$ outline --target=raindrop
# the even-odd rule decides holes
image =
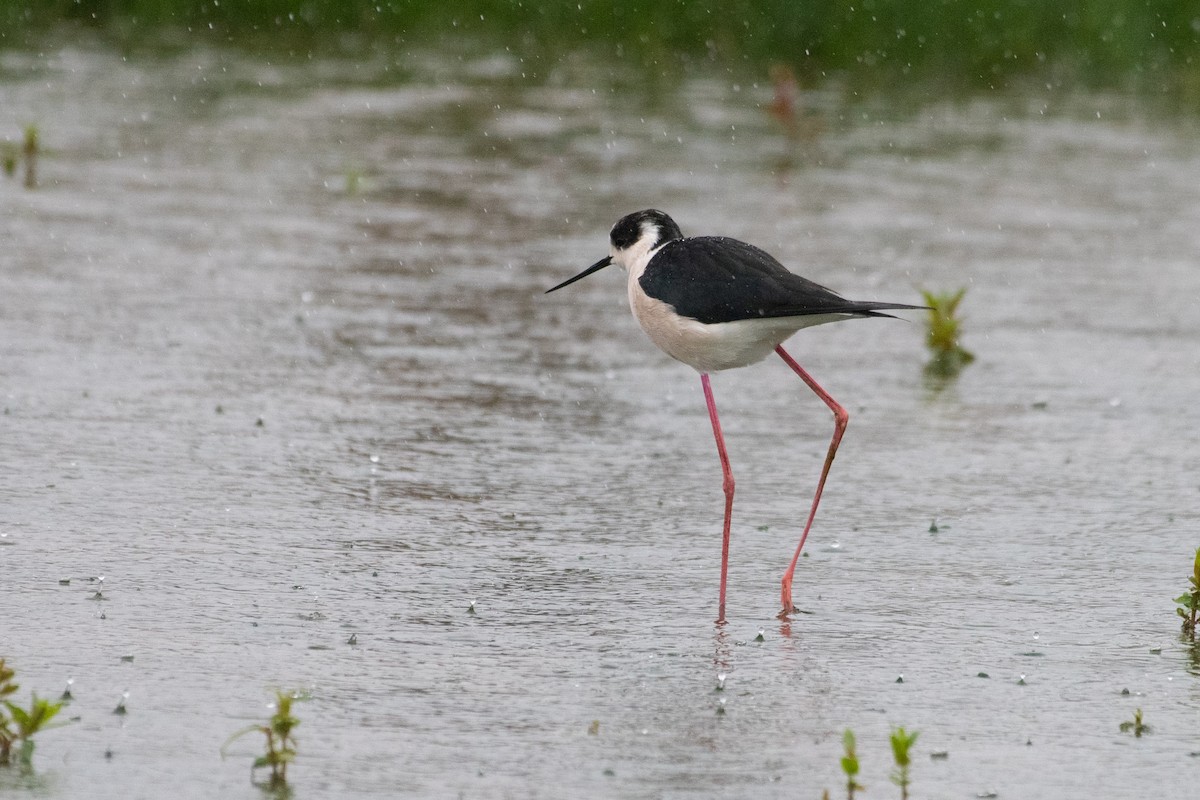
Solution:
[[[73,695],[71,689],[74,682],[73,678],[69,678],[66,683],[66,687],[59,699],[66,702],[73,699]]]
[[[719,673],[717,676],[717,682],[716,691],[723,691],[725,687],[726,675],[725,673]]]
[[[754,640],[756,642],[761,642],[765,641],[764,633],[764,629],[760,628],[757,635]]]
[[[725,698],[721,698],[718,702],[718,706],[716,712],[719,715],[724,715],[726,712],[726,702]]]
[[[112,714],[123,715],[127,714],[126,703],[129,696],[129,692],[125,690]]]

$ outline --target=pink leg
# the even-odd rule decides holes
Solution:
[[[782,579],[782,587],[781,596],[783,608],[779,617],[785,617],[796,610],[791,600],[791,589],[794,572],[806,540],[814,520],[825,483],[838,446],[848,423],[848,412],[829,395],[781,346],[776,346],[776,352],[833,412],[835,419],[835,428],[805,527],[794,555]]]
[[[701,373],[701,380],[711,421],[723,472],[723,489],[725,497],[725,507],[723,533],[722,556],[719,596],[719,613],[716,621],[720,624],[725,623],[726,585],[730,538],[731,518],[735,484],[724,441],[708,375]]]

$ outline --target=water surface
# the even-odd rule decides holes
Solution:
[[[889,794],[889,726],[920,730],[913,780],[922,797],[1183,796],[1198,778],[1200,658],[1179,642],[1171,598],[1184,591],[1197,536],[1200,363],[1200,146],[1195,123],[1123,96],[1007,95],[897,108],[814,92],[809,140],[792,144],[765,111],[767,84],[703,70],[647,91],[585,58],[531,81],[505,56],[418,52],[396,63],[267,63],[212,50],[132,63],[107,50],[62,46],[0,58],[0,125],[10,140],[35,121],[45,146],[37,191],[0,181],[0,561],[6,584],[2,648],[24,688],[55,695],[73,679],[72,725],[43,734],[33,776],[0,775],[0,785],[50,797],[252,797],[250,737],[218,755],[228,734],[265,716],[273,687],[304,689],[294,796],[553,797],[815,797],[838,788],[842,729],[855,729],[869,797]],[[918,288],[967,288],[965,343],[979,358],[953,385],[924,381],[921,321],[865,321],[804,331],[789,347],[852,415],[794,591],[805,614],[776,621],[778,579],[795,545],[832,425],[827,410],[776,360],[714,377],[737,483],[727,626],[715,627],[722,482],[696,374],[654,350],[634,324],[615,269],[547,297],[541,292],[605,254],[607,229],[622,214],[651,205],[670,211],[688,233],[723,233],[760,244],[798,272],[856,298],[916,302]],[[1117,729],[1140,706],[1154,733],[1137,741]],[[128,715],[110,713],[126,691]]]

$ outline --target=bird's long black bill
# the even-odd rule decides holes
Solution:
[[[607,256],[575,276],[545,291],[545,293],[550,293],[567,286],[593,273],[598,271],[611,264],[612,260],[611,256]]]

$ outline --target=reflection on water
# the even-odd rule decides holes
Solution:
[[[921,746],[954,753],[914,772],[928,793],[1063,796],[1086,774],[1114,797],[1181,793],[1197,688],[1193,654],[1177,643],[1171,607],[1195,546],[1196,356],[1200,155],[1192,121],[1149,116],[1127,97],[1002,96],[899,109],[849,101],[827,87],[798,88],[821,133],[797,145],[769,112],[773,83],[701,72],[645,93],[594,63],[527,85],[503,58],[421,54],[398,81],[347,62],[263,65],[211,50],[140,64],[101,50],[0,55],[5,135],[36,119],[45,148],[37,191],[0,182],[0,376],[2,380],[0,526],[10,597],[4,646],[27,686],[43,693],[73,677],[77,724],[47,733],[36,756],[46,795],[126,797],[133,786],[197,797],[254,795],[241,760],[215,758],[220,742],[259,713],[270,686],[311,688],[293,780],[299,790],[385,796],[813,796],[836,783],[841,730],[857,731],[867,785],[886,783],[888,726],[921,730]],[[739,490],[731,559],[729,626],[712,631],[720,548],[720,475],[693,375],[649,346],[630,318],[619,277],[598,276],[562,298],[541,292],[604,254],[610,220],[648,205],[666,209],[691,233],[723,233],[759,243],[804,275],[852,296],[918,300],[917,288],[970,289],[961,312],[977,361],[940,395],[923,390],[921,325],[874,320],[802,332],[792,350],[853,416],[794,589],[808,616],[771,626],[778,581],[823,456],[827,412],[771,363],[714,376]],[[1126,687],[1153,716],[1156,734],[1131,747],[1117,736]],[[85,575],[106,575],[103,619],[90,597]],[[715,715],[714,675],[727,674],[725,714]],[[124,690],[134,698],[122,719],[108,713]],[[1025,658],[1032,630],[1044,657]]]

